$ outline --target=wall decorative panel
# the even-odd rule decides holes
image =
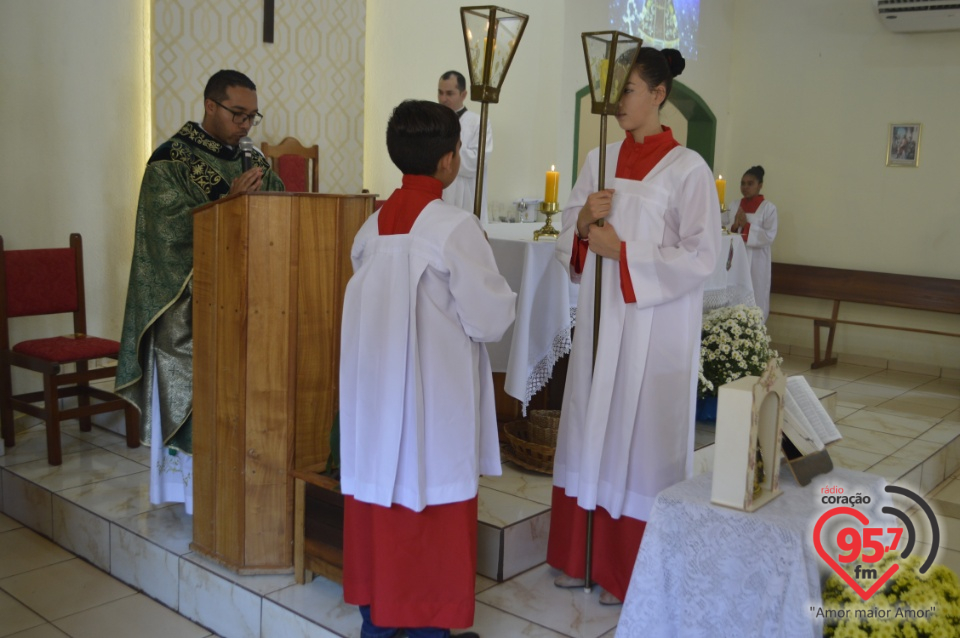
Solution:
[[[203,117],[202,92],[207,79],[219,69],[230,68],[246,73],[258,87],[259,108],[265,115],[262,123],[250,132],[255,142],[279,143],[285,136],[296,136],[304,145],[320,144],[320,192],[343,193],[359,192],[362,187],[363,148],[365,0],[285,0],[275,3],[274,43],[262,42],[263,3],[238,0],[154,0],[152,35],[153,147],[160,144],[189,120],[198,121]]]

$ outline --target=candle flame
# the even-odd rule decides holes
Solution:
[[[723,179],[721,174],[720,176],[719,174],[718,179],[722,179],[721,180]]]
[[[555,165],[551,165],[551,171],[555,171]]]

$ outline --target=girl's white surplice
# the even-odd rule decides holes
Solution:
[[[750,225],[750,229],[746,243],[747,253],[750,263],[751,276],[756,302],[763,312],[764,320],[768,319],[771,282],[771,271],[772,265],[771,246],[776,236],[778,224],[777,209],[770,201],[765,199],[755,213],[746,213],[746,220]]]
[[[596,370],[591,367],[596,254],[589,252],[582,275],[571,273],[580,282],[577,335],[574,340],[565,392],[554,469],[554,484],[576,499],[580,507],[591,510],[601,505],[614,519],[623,515],[646,521],[657,492],[692,475],[694,409],[701,330],[703,285],[713,270],[720,241],[719,210],[714,180],[707,166],[697,153],[678,146],[669,152],[642,180],[607,179],[606,187],[616,189],[609,221],[626,246],[628,267],[637,303],[624,303],[618,262],[603,261],[602,302]],[[557,258],[569,268],[576,216],[589,195],[598,189],[598,152],[591,151],[564,211],[563,230],[557,242]],[[621,143],[608,145],[606,167],[616,167]]]

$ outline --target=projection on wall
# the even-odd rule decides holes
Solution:
[[[646,46],[651,46],[659,49],[672,48],[680,50],[686,59],[694,61],[697,57],[697,32],[698,34],[700,0],[610,0],[610,25],[613,30],[622,31],[641,38]]]

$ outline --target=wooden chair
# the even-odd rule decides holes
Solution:
[[[14,410],[42,419],[46,422],[48,461],[52,466],[62,464],[60,422],[78,418],[81,431],[91,431],[91,415],[118,410],[124,410],[127,447],[139,447],[139,416],[135,407],[115,394],[91,386],[89,382],[115,376],[116,366],[94,367],[97,359],[117,359],[120,342],[87,335],[81,235],[75,233],[70,235],[70,247],[6,251],[0,236],[0,428],[6,447],[15,445]],[[73,317],[73,333],[67,335],[23,341],[10,347],[9,318],[71,313]],[[12,391],[12,370],[14,366],[35,371],[43,375],[43,390],[14,395]],[[60,398],[77,397],[77,407],[61,409]],[[74,371],[62,370],[66,364],[73,364]]]
[[[304,147],[296,138],[287,137],[279,144],[274,146],[264,141],[261,146],[263,154],[270,162],[273,169],[279,176],[284,183],[287,192],[318,192],[319,174],[318,162],[319,154],[319,146]]]

